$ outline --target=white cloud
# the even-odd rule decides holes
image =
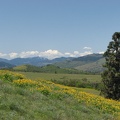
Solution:
[[[93,54],[92,48],[90,47],[85,47],[83,48],[85,51],[81,53],[80,52],[80,56],[85,56],[86,55]]]
[[[67,52],[64,54],[66,57],[70,57],[73,56],[71,53]]]
[[[7,54],[1,53],[0,52],[0,57],[3,58],[7,56]]]
[[[39,55],[39,52],[37,51],[29,51],[25,52],[21,52],[19,55],[19,57],[23,58],[30,57],[34,57]]]
[[[93,52],[91,51],[86,51],[82,53],[80,53],[80,56],[85,56],[86,55],[93,54]]]
[[[18,53],[13,52],[13,53],[8,54],[11,59],[18,57]]]
[[[58,57],[62,57],[64,55],[62,53],[57,50],[50,50],[52,49],[45,51],[44,52],[40,52],[39,55],[41,57],[45,57],[49,59],[57,58]]]
[[[74,51],[74,52],[75,55],[79,55],[80,54],[79,51]]]
[[[62,57],[78,57],[83,56],[94,53],[92,52],[92,48],[88,47],[84,47],[84,51],[82,52],[77,51],[73,51],[73,53],[69,52],[61,53],[60,51],[56,50],[48,49],[50,50],[42,51],[43,52],[39,51],[41,52],[37,51],[24,51],[20,53],[13,52],[8,54],[6,54],[0,53],[0,57],[3,58],[11,59],[19,57],[22,58],[33,57],[37,56],[46,58],[51,59]],[[101,53],[103,52],[98,52]]]
[[[92,48],[90,47],[85,47],[82,49],[87,50],[92,50]]]
[[[72,53],[66,52],[64,55],[67,57],[80,57],[80,52],[79,51],[75,51]]]

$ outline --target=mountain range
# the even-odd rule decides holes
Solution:
[[[46,58],[39,57],[27,58],[17,58],[10,60],[0,58],[0,68],[10,68],[16,66],[25,65],[27,64],[42,67],[40,66],[45,66],[49,64],[52,64],[61,68],[72,68],[83,71],[94,72],[101,72],[103,69],[102,64],[104,64],[105,60],[102,54],[89,54],[91,55],[82,56],[77,58],[69,57],[66,58],[66,57],[57,58],[50,60]]]
[[[57,58],[50,60],[46,58],[38,57],[33,57],[31,58],[17,58],[10,60],[0,58],[0,62],[4,62],[12,65],[18,66],[19,65],[28,64],[38,66],[43,66],[49,64],[51,64],[57,62],[61,62],[62,61],[72,59],[70,58],[64,58],[66,57]]]

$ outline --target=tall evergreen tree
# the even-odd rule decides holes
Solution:
[[[120,98],[120,32],[115,32],[112,37],[112,40],[109,44],[105,53],[104,54],[105,59],[106,61],[104,65],[102,66],[106,68],[105,69],[101,76],[102,76],[102,79],[103,87],[101,91],[102,94],[107,98],[116,99],[114,100],[119,100]]]

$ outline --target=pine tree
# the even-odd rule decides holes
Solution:
[[[112,41],[109,44],[105,53],[104,52],[104,56],[106,61],[104,65],[102,66],[106,68],[105,69],[101,76],[102,76],[103,89],[102,87],[101,92],[106,98],[116,99],[114,100],[119,100],[120,98],[120,32],[115,32],[112,37]]]

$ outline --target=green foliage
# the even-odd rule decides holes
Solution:
[[[112,37],[113,41],[110,42],[106,51],[104,54],[106,62],[104,66],[106,69],[102,74],[102,81],[104,86],[103,87],[101,91],[101,92],[106,98],[110,98],[118,100],[120,99],[120,32],[115,32]]]
[[[96,75],[82,74],[61,74],[57,73],[59,74],[46,73],[42,73],[26,72],[22,72],[22,74],[23,74],[29,78],[32,79],[37,79],[41,78],[52,81],[56,83],[58,83],[64,85],[75,87],[79,87],[80,89],[80,87],[85,88],[94,88],[98,90],[100,90],[102,85],[101,84],[101,77],[100,75]]]
[[[45,90],[43,90],[40,92],[47,96],[48,95],[51,93],[49,91],[44,89]]]
[[[27,71],[27,66],[26,65],[23,65],[19,66],[13,67],[13,70],[16,71],[25,71],[23,72]]]
[[[12,82],[12,81],[17,79],[21,79],[25,78],[23,75],[14,73],[6,70],[0,70],[0,79],[5,81],[8,82]]]
[[[7,73],[5,75],[4,73],[3,80],[9,81],[12,81],[14,79],[12,75]]]
[[[73,87],[84,88],[93,88],[99,90],[101,89],[101,83],[96,81],[90,81],[86,78],[80,79],[82,80],[76,79],[68,79],[64,78],[60,80],[52,79],[51,80],[52,82],[64,85]]]
[[[48,73],[56,73],[54,74],[60,73],[75,74],[79,74],[84,72],[75,69],[69,68],[61,68],[57,66],[50,64],[51,65],[42,66],[44,67],[39,67],[31,65],[23,65],[14,67],[13,70],[16,71],[29,72],[33,72]]]

